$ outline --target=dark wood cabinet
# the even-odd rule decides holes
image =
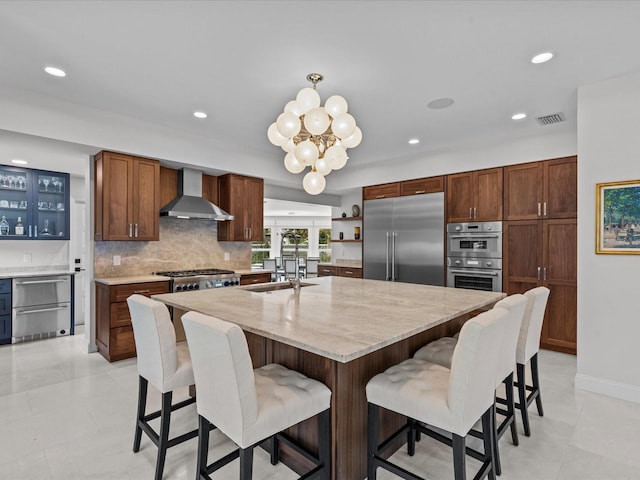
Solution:
[[[433,177],[423,178],[406,181],[401,182],[401,196],[417,195],[422,194],[440,192],[444,191],[444,176]]]
[[[260,241],[263,237],[263,212],[264,184],[263,179],[232,174],[228,174],[218,177],[218,184],[219,206],[235,217],[232,221],[218,222],[218,241]]]
[[[371,200],[404,196],[424,194],[444,191],[444,176],[436,176],[409,180],[405,181],[363,187],[363,200]]]
[[[96,283],[96,342],[100,353],[110,362],[136,356],[135,342],[128,305],[126,299],[133,294],[139,294],[149,297],[156,294],[169,293],[169,281],[138,283],[115,285],[108,285],[101,283]]]
[[[319,265],[318,268],[318,276],[336,276],[337,274],[337,267],[335,266],[323,265]]]
[[[319,265],[318,270],[318,276],[335,276],[355,278],[363,278],[362,269],[361,267],[352,267],[329,265]]]
[[[377,185],[363,187],[363,200],[370,200],[387,198],[391,198],[400,196],[401,186],[402,185],[398,182],[392,183]]]
[[[577,157],[573,156],[531,163],[509,166],[504,168],[505,212],[505,220],[525,220],[540,219],[577,218]]]
[[[537,286],[546,286],[551,290],[541,337],[541,346],[548,349],[576,354],[577,311],[577,219],[552,219],[550,220],[534,220],[508,221],[504,223],[503,288],[509,294],[522,293]]]
[[[455,174],[447,176],[447,221],[451,223],[456,222],[483,221],[502,221],[503,209],[503,168],[496,168]]]
[[[346,267],[337,267],[337,276],[343,277],[358,278],[362,278],[362,268]]]
[[[257,272],[259,273],[242,274],[240,278],[240,285],[249,285],[263,283],[267,283],[271,282],[271,272]]]
[[[144,241],[159,240],[160,180],[160,166],[158,161],[104,151],[95,155],[95,240],[113,240]]]

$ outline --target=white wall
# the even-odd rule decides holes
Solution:
[[[578,370],[575,383],[578,387],[640,403],[640,318],[637,295],[640,284],[640,255],[617,255],[595,254],[596,183],[626,180],[640,180],[640,72],[627,76],[580,88],[578,99],[578,189],[579,193],[578,218]]]

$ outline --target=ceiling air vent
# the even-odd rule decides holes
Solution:
[[[545,126],[560,123],[564,121],[564,117],[562,113],[557,113],[549,115],[543,116],[537,118],[538,123],[542,126]]]

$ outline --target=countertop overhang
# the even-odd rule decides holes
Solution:
[[[306,286],[297,291],[286,289],[269,292],[253,292],[242,287],[204,290],[155,295],[153,298],[173,307],[188,311],[196,311],[237,324],[246,331],[344,363],[348,362],[477,309],[489,308],[506,294],[498,292],[488,292],[403,283],[335,277],[322,277],[305,280]]]

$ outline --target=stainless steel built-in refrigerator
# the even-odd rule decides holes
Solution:
[[[363,238],[364,249],[363,278],[444,286],[444,193],[431,193],[427,194],[364,201]]]

